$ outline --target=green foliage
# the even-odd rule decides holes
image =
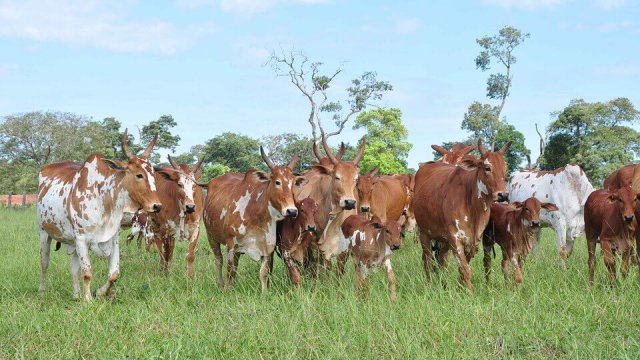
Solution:
[[[291,133],[281,133],[283,134],[266,136],[262,138],[265,150],[271,160],[277,165],[284,165],[289,164],[296,152],[299,156],[299,160],[293,172],[301,173],[306,169],[310,167],[315,160],[312,150],[313,140],[307,137]]]
[[[471,132],[471,138],[482,138],[484,143],[490,146],[495,140],[498,133],[506,124],[498,119],[498,111],[497,107],[475,101],[469,106],[468,111],[464,114],[464,118],[461,127],[464,130]]]
[[[202,150],[206,164],[219,164],[227,166],[232,172],[245,172],[252,168],[256,168],[265,169],[266,166],[260,156],[259,151],[260,142],[256,139],[240,134],[229,132],[225,132],[207,141]]]
[[[177,124],[172,115],[163,115],[157,120],[151,121],[141,129],[141,138],[145,145],[150,143],[157,132],[158,136],[158,140],[150,158],[152,162],[157,163],[161,161],[156,149],[167,149],[173,152],[179,144],[180,139],[180,135],[173,135],[171,131]]]
[[[377,167],[381,174],[394,174],[407,172],[407,162],[408,152],[412,149],[412,144],[406,141],[408,132],[401,120],[402,112],[396,108],[379,108],[360,113],[355,122],[353,129],[367,128],[367,133],[365,136],[367,143],[364,155],[360,163],[360,168],[364,172]]]
[[[201,183],[205,183],[214,178],[229,172],[231,172],[231,168],[227,166],[222,164],[217,163],[212,165],[202,167],[202,174],[198,181]]]
[[[592,183],[599,184],[612,172],[618,168],[633,161],[640,151],[640,133],[630,126],[637,124],[640,113],[627,98],[619,98],[606,102],[588,103],[581,99],[572,100],[568,106],[560,112],[556,112],[556,120],[548,126],[549,138],[542,163],[542,169],[553,169],[574,162],[582,167]]]

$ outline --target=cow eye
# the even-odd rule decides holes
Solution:
[[[530,210],[526,207],[524,207],[524,210],[526,211]]]
[[[178,183],[178,185],[180,188],[184,188],[184,185],[180,183]]]
[[[484,167],[485,171],[490,172],[491,172],[491,167],[490,166],[486,166]]]
[[[138,179],[142,179],[145,177],[141,174],[137,174],[136,176]]]
[[[336,175],[335,178],[336,180],[340,180],[340,176]]]
[[[279,186],[281,185],[281,181],[277,180],[276,179],[275,183],[278,187]]]

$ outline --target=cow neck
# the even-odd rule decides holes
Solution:
[[[514,248],[516,248],[519,254],[524,254],[528,251],[528,247],[526,243],[528,240],[528,236],[532,235],[532,231],[529,231],[530,228],[526,226],[522,223],[523,215],[524,210],[521,208],[508,211],[506,215],[507,217],[507,223],[509,235],[512,241],[514,241]],[[521,247],[525,246],[525,248]]]
[[[262,225],[267,225],[272,222],[272,226],[276,226],[277,218],[276,210],[271,204],[268,198],[268,187],[270,182],[263,183],[261,182],[254,185],[249,183],[248,186],[241,195],[242,197],[246,194],[248,188],[250,199],[244,214],[248,213],[257,220],[257,224]],[[255,208],[251,209],[252,203],[255,204]]]
[[[151,214],[153,218],[159,219],[159,218],[178,221],[180,216],[180,205],[177,194],[178,187],[175,181],[165,179],[162,175],[155,173],[154,176],[159,189],[158,194],[160,202],[163,206],[161,211],[157,213]]]
[[[471,210],[471,214],[478,214],[485,213],[489,215],[492,202],[493,202],[493,189],[487,188],[483,181],[480,180],[480,167],[470,171],[456,166],[457,175],[454,171],[454,178],[459,176],[465,180],[469,179],[472,180],[472,186],[466,186],[464,187],[466,194],[467,204]],[[465,184],[469,184],[469,181],[464,181]],[[484,184],[484,189],[483,187],[479,184]],[[486,194],[483,190],[486,189]]]

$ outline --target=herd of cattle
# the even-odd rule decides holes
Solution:
[[[169,165],[154,169],[149,160],[157,135],[140,156],[132,154],[127,147],[126,129],[121,144],[126,161],[107,159],[98,154],[90,155],[83,163],[63,162],[47,165],[40,172],[37,204],[40,239],[41,278],[39,292],[46,289],[51,242],[56,240],[56,251],[63,243],[70,256],[74,298],[81,296],[80,278],[83,282],[83,297],[90,302],[92,273],[89,251],[108,259],[108,281],[93,295],[108,296],[119,276],[119,231],[124,224],[133,227],[129,241],[136,236],[158,252],[162,269],[167,270],[171,262],[176,240],[187,240],[187,276],[194,276],[194,257],[202,219],[215,257],[218,288],[233,286],[240,255],[245,254],[260,264],[259,276],[263,292],[267,289],[275,251],[283,260],[293,285],[300,285],[302,269],[315,277],[319,266],[330,267],[335,256],[338,274],[342,274],[347,260],[351,257],[356,271],[356,289],[365,286],[368,271],[382,266],[387,274],[392,300],[396,299],[396,281],[391,262],[391,253],[401,247],[403,234],[417,226],[421,246],[424,271],[430,280],[433,271],[447,266],[450,251],[458,263],[461,284],[472,290],[470,262],[482,242],[484,253],[485,278],[489,279],[494,243],[502,249],[502,269],[506,281],[512,275],[518,285],[522,282],[523,263],[541,233],[536,229],[547,223],[555,230],[561,265],[572,252],[575,239],[586,231],[589,259],[589,281],[593,283],[596,243],[600,242],[604,260],[611,282],[615,283],[615,254],[622,255],[622,275],[626,276],[634,251],[639,208],[636,204],[640,183],[640,166],[628,165],[613,173],[606,181],[603,190],[595,190],[579,166],[571,165],[552,171],[520,171],[513,174],[507,186],[505,182],[506,165],[504,155],[509,150],[510,142],[498,151],[487,151],[479,139],[476,146],[455,145],[450,151],[434,144],[433,149],[443,156],[440,160],[422,164],[416,174],[378,175],[375,169],[361,176],[358,165],[365,151],[364,138],[355,158],[349,161],[342,158],[344,146],[334,155],[324,138],[321,142],[326,155],[314,143],[313,150],[317,161],[301,175],[292,172],[298,160],[296,154],[288,165],[274,164],[261,148],[261,156],[271,171],[250,170],[245,173],[227,173],[204,184],[199,183],[201,160],[194,166],[175,163],[169,156]],[[227,271],[224,279],[222,244],[226,252]]]

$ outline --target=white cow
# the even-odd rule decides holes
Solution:
[[[543,209],[540,214],[540,220],[555,229],[558,249],[563,267],[565,259],[572,253],[575,239],[584,232],[584,220],[583,211],[586,200],[594,189],[581,168],[576,165],[567,165],[552,171],[534,171],[524,170],[516,172],[511,176],[508,184],[509,200],[523,202],[530,197],[534,197],[543,202],[550,202],[556,204],[560,211],[549,212]],[[541,232],[537,232],[536,237],[537,243]]]

